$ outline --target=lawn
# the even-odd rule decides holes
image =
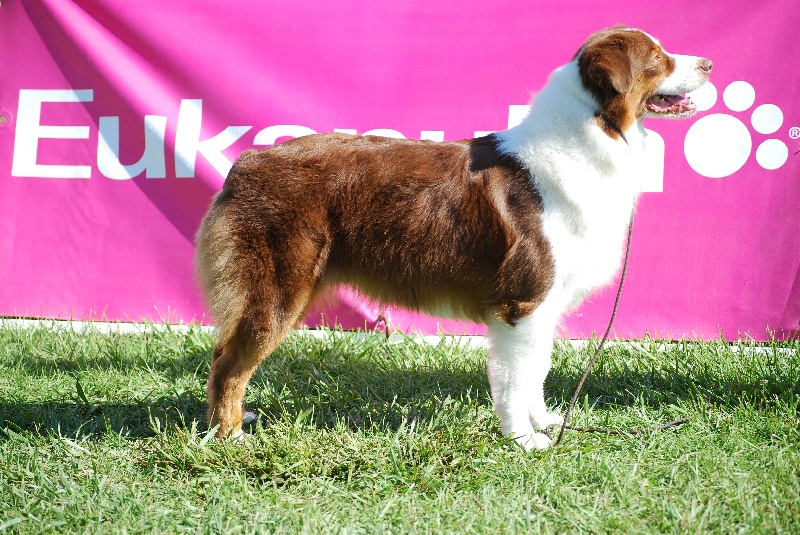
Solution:
[[[500,436],[485,374],[485,350],[451,338],[434,345],[399,336],[329,332],[320,337],[295,332],[259,370],[248,388],[247,403],[260,416],[244,442],[216,442],[206,433],[204,392],[213,337],[203,330],[158,328],[134,334],[105,334],[93,329],[82,332],[45,323],[35,327],[0,325],[0,533],[414,533],[799,533],[800,525],[800,343],[662,343],[650,340],[614,344],[603,353],[572,416],[576,426],[649,427],[686,416],[691,422],[663,432],[618,436],[569,432],[558,449],[527,453]],[[590,355],[591,347],[559,342],[546,390],[551,405],[565,407]]]

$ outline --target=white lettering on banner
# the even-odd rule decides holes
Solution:
[[[427,140],[439,142],[444,142],[444,131],[421,131],[420,138],[422,140]]]
[[[23,177],[62,178],[91,178],[91,165],[67,165],[37,164],[39,139],[89,139],[90,130],[88,126],[53,126],[41,125],[41,108],[43,103],[62,103],[93,102],[93,90],[30,90],[20,89],[11,176]]]
[[[294,125],[275,125],[266,128],[257,133],[253,142],[254,145],[273,145],[279,139],[283,137],[297,138],[307,135],[316,134],[317,132],[310,128],[304,126]]]
[[[396,130],[390,129],[373,129],[365,132],[363,135],[368,136],[377,136],[389,138],[400,139],[405,139],[405,136],[400,132]]]
[[[42,103],[93,102],[93,89],[83,90],[20,90],[12,171],[12,176],[56,178],[90,178],[91,165],[37,165],[38,139],[89,139],[90,126],[52,126],[40,125]],[[203,99],[181,99],[179,108],[175,140],[175,173],[178,178],[191,178],[195,176],[197,153],[202,154],[222,178],[226,176],[233,163],[222,153],[250,130],[253,126],[229,126],[214,136],[201,141],[202,113]],[[142,156],[135,164],[123,165],[120,161],[120,144],[119,117],[99,117],[97,167],[101,174],[115,180],[127,180],[145,173],[146,178],[166,178],[165,136],[168,117],[148,114],[144,119],[145,148]],[[648,130],[648,159],[642,162],[641,188],[645,192],[663,192],[664,155],[664,139],[656,133]],[[255,146],[273,146],[280,138],[295,138],[317,133],[306,125],[271,125],[259,131],[251,143]],[[520,123],[529,111],[528,105],[510,105],[508,112],[508,128]],[[398,130],[379,128],[366,131],[362,134],[404,139],[404,135]],[[420,139],[440,142],[444,140],[444,130],[421,130]],[[336,128],[335,132],[357,134],[357,130]],[[490,135],[493,131],[475,131],[475,137]]]
[[[253,127],[251,126],[230,126],[218,134],[208,139],[200,141],[202,117],[202,99],[182,99],[179,111],[175,145],[175,164],[176,176],[180,178],[190,178],[195,176],[195,165],[197,153],[201,153],[224,178],[233,164],[222,152]]]
[[[645,128],[647,135],[645,139],[646,149],[646,156],[642,162],[641,169],[641,175],[639,179],[640,191],[644,193],[649,192],[656,193],[663,192],[664,180],[665,158],[665,141],[658,133]]]
[[[147,115],[144,120],[145,140],[144,153],[137,163],[129,165],[122,165],[119,156],[119,117],[99,117],[99,131],[97,161],[98,170],[106,177],[117,180],[131,179],[145,171],[147,178],[166,178],[165,153],[165,137],[167,118],[163,116]]]
[[[511,128],[517,125],[521,124],[524,119],[528,114],[530,110],[530,105],[509,105],[508,122],[508,128]]]

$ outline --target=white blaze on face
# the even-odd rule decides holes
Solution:
[[[697,90],[708,78],[708,72],[704,72],[700,67],[703,58],[695,56],[667,54],[675,61],[675,70],[670,76],[666,78],[658,90],[658,94],[676,95]]]

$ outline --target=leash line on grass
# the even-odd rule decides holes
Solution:
[[[615,320],[627,272],[632,238],[632,228],[634,217],[635,209],[632,209],[627,233],[625,253],[622,270],[616,296],[608,326],[594,354],[590,360],[574,392],[567,410],[564,416],[563,422],[557,438],[552,447],[556,447],[560,443],[567,428],[570,416],[579,395],[589,374],[600,354],[607,340]]]
[[[575,427],[568,425],[563,426],[567,429],[574,431],[590,433],[599,433],[613,435],[635,435],[661,431],[684,424],[690,421],[693,418],[687,417],[674,420],[670,422],[650,428],[637,428],[626,430],[602,428],[580,427]]]
[[[641,434],[654,431],[659,431],[680,425],[691,420],[691,418],[683,418],[649,429],[618,430],[603,428],[591,428],[575,427],[568,425],[569,419],[580,393],[589,374],[597,360],[609,336],[615,320],[628,267],[632,236],[632,229],[635,212],[632,210],[628,227],[624,259],[619,285],[608,326],[594,354],[590,360],[574,392],[564,418],[557,438],[552,446],[556,447],[561,441],[566,429],[582,432],[589,432],[619,435],[634,434]],[[549,437],[549,427],[546,431]]]

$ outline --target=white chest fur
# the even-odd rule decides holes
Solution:
[[[639,190],[636,173],[642,170],[646,132],[639,122],[626,133],[626,139],[612,139],[598,127],[596,117],[597,102],[582,88],[575,61],[555,71],[546,87],[534,100],[529,114],[520,125],[498,134],[503,149],[514,153],[528,168],[544,202],[544,230],[550,242],[555,263],[556,278],[552,294],[562,308],[574,308],[591,292],[608,283],[619,269],[627,227]]]
[[[619,269],[626,229],[635,201],[633,194],[613,200],[599,196],[594,198],[595,205],[589,209],[582,209],[545,199],[544,230],[550,242],[555,264],[554,296],[564,309],[571,309],[580,304],[587,295],[608,283]]]

